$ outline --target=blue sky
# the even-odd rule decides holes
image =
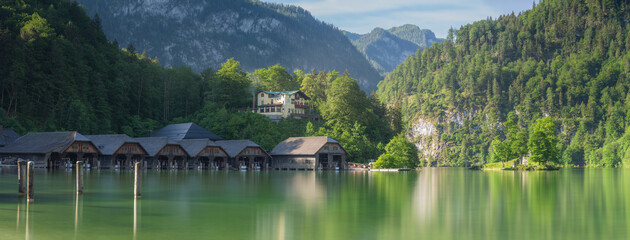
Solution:
[[[357,33],[366,33],[377,27],[388,28],[409,23],[431,30],[439,37],[445,37],[451,26],[457,29],[461,26],[479,20],[485,19],[489,16],[495,18],[503,14],[514,12],[517,13],[531,8],[534,1],[526,0],[443,0],[437,1],[433,0],[265,0],[269,2],[297,5],[311,12],[313,16],[320,20],[330,23],[342,29]]]

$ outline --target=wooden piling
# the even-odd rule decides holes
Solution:
[[[137,162],[135,165],[135,178],[134,191],[134,195],[135,199],[140,199],[141,197],[141,176],[142,172],[141,170],[142,166],[140,162]]]
[[[82,194],[84,185],[83,182],[83,169],[84,165],[83,161],[77,161],[76,164],[76,172],[77,194]]]
[[[17,162],[18,168],[18,179],[19,191],[18,189],[19,195],[23,195],[26,194],[26,186],[25,182],[27,169],[27,162],[23,160],[21,160]]]
[[[27,183],[28,181],[27,188],[27,201],[29,202],[33,202],[34,200],[34,163],[33,161],[29,161],[28,163],[27,178]]]

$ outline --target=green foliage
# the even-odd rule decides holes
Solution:
[[[546,118],[537,119],[532,128],[532,130],[528,144],[530,151],[530,156],[528,161],[539,163],[557,163],[559,159],[559,155],[557,145],[558,140],[556,134],[555,124],[553,120],[549,117],[544,117]]]
[[[277,64],[266,69],[258,69],[252,74],[254,78],[254,84],[259,86],[259,88],[269,91],[285,91],[296,90],[300,88],[300,82],[297,75],[293,76],[286,71],[282,66]]]
[[[215,75],[214,81],[211,82],[209,88],[217,88],[217,91],[210,91],[213,93],[208,96],[211,101],[219,103],[224,106],[231,104],[235,104],[237,105],[232,107],[239,107],[248,104],[247,100],[251,94],[246,93],[246,87],[250,86],[250,81],[245,71],[240,68],[240,62],[236,61],[232,58],[230,58],[224,63],[222,65]]]
[[[369,102],[363,91],[361,91],[356,80],[347,75],[343,75],[333,81],[331,87],[326,91],[327,99],[326,103],[322,108],[322,115],[325,119],[333,124],[350,125],[355,121],[359,121],[360,125],[369,126],[368,122],[372,116],[370,116],[370,112],[365,110],[369,109]]]
[[[312,74],[306,75],[301,82],[301,86],[300,90],[310,97],[312,101],[316,103],[326,101],[327,97],[326,93],[331,84],[333,80],[337,78],[338,74],[337,72],[333,72],[329,73],[323,72],[317,73],[314,69]]]
[[[34,41],[39,38],[54,37],[55,34],[53,29],[49,26],[46,19],[41,17],[37,13],[33,13],[33,14],[20,30],[20,36],[22,40],[30,42]]]
[[[576,1],[548,0],[523,13],[505,15],[495,19],[482,20],[451,31],[447,40],[417,52],[394,70],[379,85],[377,95],[385,104],[401,103],[403,127],[409,132],[419,118],[435,123],[439,149],[434,155],[440,165],[459,166],[477,162],[488,162],[481,156],[493,156],[492,140],[510,143],[511,157],[526,155],[529,151],[523,143],[533,141],[527,138],[535,120],[547,116],[557,121],[562,131],[555,132],[563,162],[579,165],[604,166],[604,154],[612,165],[620,160],[626,149],[616,151],[617,158],[613,158],[612,147],[606,152],[604,146],[618,140],[627,133],[630,122],[630,50],[630,25],[626,23],[630,16],[630,4],[626,1],[615,1],[605,4],[595,0]]]
[[[415,168],[419,163],[418,154],[416,146],[408,141],[402,133],[391,139],[391,140],[385,147],[385,154],[382,154],[374,164],[374,168]]]

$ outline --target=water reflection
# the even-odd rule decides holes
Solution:
[[[17,211],[17,214],[0,215],[0,239],[48,239],[50,235],[60,239],[90,239],[96,236],[111,239],[176,239],[180,240],[201,238],[278,240],[285,239],[567,239],[627,239],[630,226],[630,170],[610,169],[565,170],[553,172],[535,172],[473,171],[461,169],[428,168],[417,172],[401,173],[335,172],[238,172],[192,171],[182,172],[164,171],[146,172],[142,200],[133,200],[133,174],[126,171],[103,171],[86,174],[86,194],[77,196],[74,191],[74,178],[68,178],[64,172],[48,173],[37,179],[47,179],[40,182],[37,203],[28,203],[22,198],[17,202],[0,200],[0,210]],[[14,192],[15,175],[6,177],[0,173],[0,192]]]
[[[75,196],[74,223],[74,238],[77,239],[78,229],[79,229],[79,225],[83,216],[83,199],[82,195],[76,194]]]
[[[134,202],[133,224],[133,238],[134,240],[137,238],[137,234],[139,225],[139,219],[141,215],[140,208],[140,200],[136,198],[135,197]]]

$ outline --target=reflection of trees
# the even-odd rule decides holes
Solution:
[[[628,191],[630,177],[624,177],[621,171],[606,169],[564,170],[557,172],[487,171],[471,171],[451,169],[425,169],[419,174],[413,198],[415,218],[411,222],[415,227],[409,226],[420,236],[435,239],[585,239],[626,239],[627,233],[630,195]]]
[[[34,236],[53,234],[72,239],[74,226],[78,226],[77,238],[87,238],[100,228],[114,229],[113,236],[130,237],[133,233],[133,226],[136,222],[138,239],[173,238],[168,233],[177,233],[183,239],[193,239],[199,236],[217,236],[229,239],[489,239],[628,239],[630,223],[630,169],[569,169],[551,172],[491,171],[472,171],[464,169],[426,168],[417,172],[399,173],[337,172],[229,172],[223,171],[147,172],[141,207],[134,208],[132,193],[133,174],[126,172],[93,172],[86,175],[86,194],[82,195],[85,205],[77,202],[73,181],[68,180],[65,173],[42,175],[39,185],[41,200],[30,206],[32,211],[25,211],[26,205],[18,203],[17,215],[10,213],[0,227],[0,233],[8,233],[10,239],[15,238],[11,233],[15,227],[20,238],[24,238],[26,222]],[[6,192],[16,190],[7,184]],[[15,211],[15,203],[11,202],[10,207]]]

